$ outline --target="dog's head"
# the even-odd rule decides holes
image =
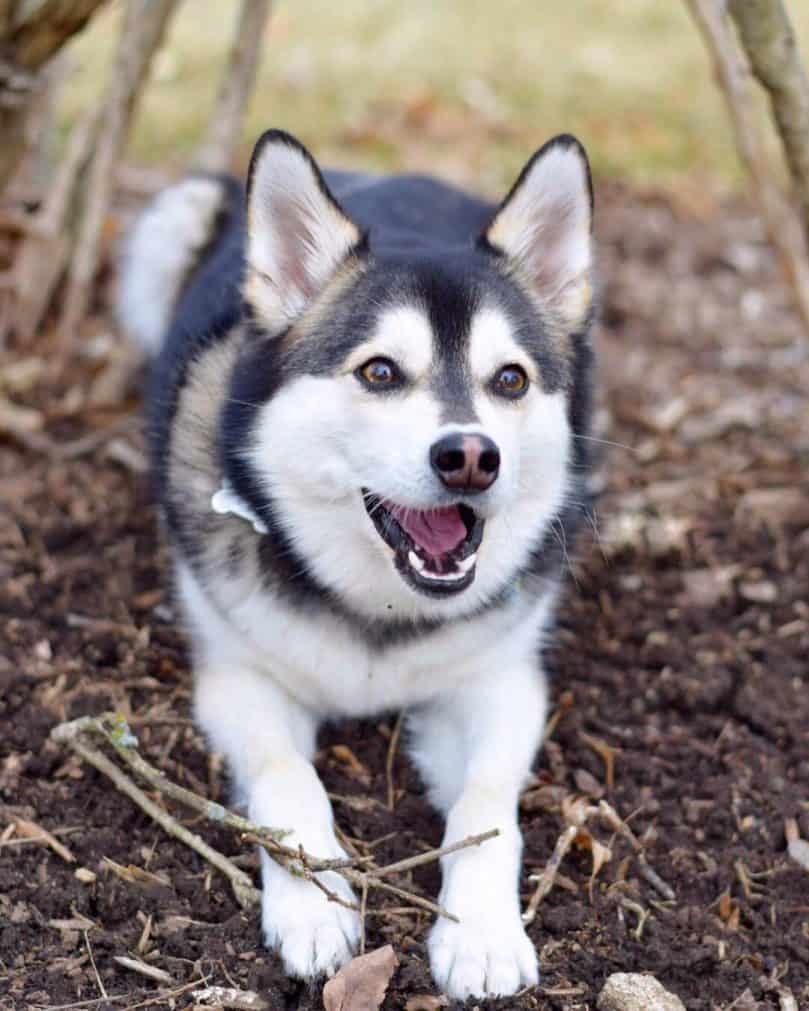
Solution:
[[[248,179],[248,233],[244,294],[251,332],[233,380],[223,426],[227,476],[312,578],[366,614],[408,618],[469,612],[504,590],[527,566],[564,503],[582,456],[575,445],[586,415],[587,332],[591,315],[591,186],[586,154],[572,137],[556,137],[534,155],[483,231],[456,243],[423,241],[395,242],[365,232],[343,211],[308,152],[290,136],[271,130],[257,144]]]

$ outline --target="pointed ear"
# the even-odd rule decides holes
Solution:
[[[592,301],[590,274],[592,262],[592,223],[593,197],[589,166],[585,150],[576,139],[567,134],[552,139],[535,153],[498,209],[482,237],[483,243],[507,257],[514,272],[545,307],[549,307],[570,332],[584,322]]]
[[[360,246],[364,238],[358,227],[348,218],[330,192],[318,167],[309,152],[293,137],[279,130],[270,130],[259,139],[251,159],[247,187],[247,266],[245,296],[267,328],[280,330],[290,325],[314,300],[349,254]]]

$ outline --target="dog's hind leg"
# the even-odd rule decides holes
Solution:
[[[448,812],[444,843],[448,845],[495,827],[501,834],[478,847],[466,848],[443,858],[441,903],[461,921],[437,920],[429,939],[431,966],[436,982],[454,999],[510,994],[538,980],[536,953],[521,923],[518,888],[522,842],[517,821],[518,798],[539,742],[546,714],[546,690],[544,676],[533,662],[526,661],[505,674],[490,671],[445,698],[423,716],[416,715],[411,725],[413,757],[422,769],[433,796]]]

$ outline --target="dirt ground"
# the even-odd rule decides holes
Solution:
[[[641,841],[648,863],[675,891],[670,901],[649,883],[629,842],[596,821],[589,829],[612,853],[592,880],[593,852],[584,835],[568,856],[530,931],[540,953],[542,984],[528,993],[478,1007],[591,1010],[609,973],[651,971],[693,1011],[809,1008],[809,872],[786,854],[785,818],[809,839],[809,355],[757,223],[745,210],[704,201],[677,207],[662,196],[602,185],[599,229],[604,286],[598,423],[605,487],[591,531],[577,546],[556,642],[548,652],[557,709],[523,806],[526,902],[565,825],[559,803],[567,794],[607,799]],[[271,1008],[319,1009],[321,991],[289,980],[259,941],[259,913],[242,913],[223,877],[160,829],[98,773],[47,740],[58,721],[115,708],[129,718],[144,755],[184,785],[226,803],[227,779],[189,720],[189,657],[175,615],[136,424],[126,421],[137,405],[98,407],[111,345],[96,340],[59,381],[51,378],[52,348],[7,352],[2,362],[7,395],[44,416],[43,431],[0,441],[0,915],[0,1007],[189,1008],[203,984],[256,990]],[[333,797],[339,827],[358,849],[385,863],[439,844],[440,827],[403,755],[394,756],[395,808],[388,810],[386,764],[394,717],[333,727],[323,737],[317,765]],[[368,948],[391,942],[400,960],[384,1008],[402,1008],[414,996],[434,993],[424,951],[429,914],[383,911],[402,902],[373,894]],[[255,869],[255,856],[231,833],[173,810],[218,849]],[[434,896],[439,875],[434,865],[415,870],[408,886]],[[115,961],[131,956],[166,974],[155,981]],[[25,821],[47,830],[69,851],[57,854]]]

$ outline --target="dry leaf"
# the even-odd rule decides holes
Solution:
[[[323,999],[325,1011],[377,1011],[384,1000],[388,985],[398,962],[391,944],[368,954],[356,957],[348,963],[330,980],[326,984],[323,991]]]
[[[407,1000],[405,1007],[405,1011],[436,1011],[449,1005],[449,999],[444,995],[437,996],[425,994],[423,995],[415,995]]]

